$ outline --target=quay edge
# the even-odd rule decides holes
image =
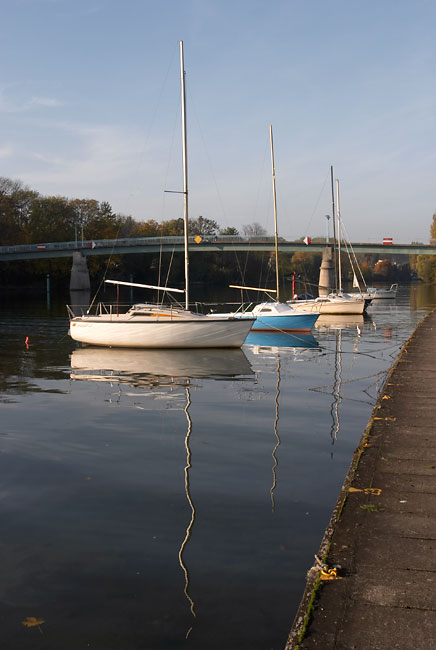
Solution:
[[[285,646],[284,650],[305,650],[305,648],[319,648],[323,650],[332,650],[336,649],[337,632],[342,620],[346,603],[345,584],[347,580],[347,575],[334,582],[322,582],[320,570],[315,561],[307,574],[307,582]],[[430,317],[436,316],[436,309],[432,309],[418,324],[408,339],[404,342],[394,363],[388,372],[362,437],[353,454],[350,465],[335,506],[316,555],[323,562],[330,566],[329,556],[335,534],[343,510],[349,496],[349,490],[355,479],[362,485],[362,477],[365,484],[372,487],[372,479],[379,454],[372,449],[368,442],[371,437],[376,419],[385,398],[385,389],[407,353],[407,347]],[[319,620],[317,627],[317,638],[310,639],[311,626],[316,616]],[[329,602],[328,612],[318,607],[321,595]],[[322,634],[318,633],[322,626]],[[352,645],[357,648],[362,646]]]

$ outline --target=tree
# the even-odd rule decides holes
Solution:
[[[74,211],[75,235],[77,234],[79,241],[83,237],[84,241],[95,238],[91,232],[92,228],[91,224],[97,220],[100,210],[100,205],[98,201],[89,199],[75,199],[70,201],[70,205]]]
[[[216,221],[205,218],[202,216],[200,216],[196,219],[189,219],[189,234],[191,235],[210,236],[214,236],[218,233],[219,227],[218,223]]]
[[[433,219],[430,230],[430,243],[435,246],[436,242],[436,210],[433,215]]]
[[[137,238],[146,237],[156,237],[162,235],[162,224],[160,224],[154,220],[149,220],[145,222],[141,222],[133,221],[131,230],[129,236]]]
[[[224,229],[220,229],[219,233],[220,235],[235,236],[239,236],[239,231],[234,227],[229,226],[231,227],[227,227]]]
[[[427,283],[434,283],[436,279],[436,263],[433,258],[433,256],[427,255],[418,255],[417,258],[416,271],[420,279]]]
[[[289,274],[294,271],[298,277],[299,276],[303,282],[307,282],[311,285],[318,285],[320,269],[322,258],[321,253],[313,253],[302,251],[296,251],[292,256],[289,263],[286,267],[286,273]]]
[[[431,255],[410,255],[409,257],[410,269],[418,274],[418,278],[426,282],[436,282],[436,259]],[[436,210],[433,214],[432,221],[430,228],[430,244],[434,246],[436,245]],[[412,244],[418,244],[421,242],[412,242]]]
[[[130,216],[119,216],[120,222],[119,237],[124,238],[135,237],[136,226],[137,222]]]
[[[160,231],[159,236],[183,236],[184,232],[184,222],[183,218],[178,218],[163,222],[160,226]]]
[[[121,218],[113,212],[112,208],[108,202],[101,202],[91,201],[86,223],[86,239],[113,239],[118,238],[121,224]]]
[[[395,268],[391,261],[387,259],[385,259],[377,262],[374,268],[374,276],[378,276],[380,279],[389,280],[394,279],[395,275]]]
[[[243,233],[247,238],[254,237],[261,237],[266,236],[267,232],[266,231],[258,222],[254,222],[253,224],[244,225],[243,228]]]
[[[29,242],[28,233],[28,225],[32,202],[38,197],[38,193],[25,186],[18,180],[12,180],[4,177],[0,177],[0,245],[15,244],[21,244]]]
[[[436,282],[436,261],[433,256],[427,255],[420,255],[414,256],[410,255],[410,265],[413,270],[415,270],[420,279],[426,282]],[[432,222],[430,229],[430,244],[434,246],[436,243],[436,210],[433,215]]]
[[[76,215],[76,211],[67,198],[58,196],[45,197],[39,196],[32,202],[28,223],[28,232],[31,243],[70,241],[74,239]]]

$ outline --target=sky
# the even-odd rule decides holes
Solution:
[[[356,242],[377,242],[392,236],[394,243],[429,242],[430,228],[436,207],[436,2],[427,0],[216,0],[2,0],[2,38],[0,42],[0,175],[17,180],[44,195],[109,201],[114,211],[141,221],[170,219],[183,216],[181,147],[179,41],[184,41],[188,138],[189,216],[216,220],[222,229],[258,223],[273,235],[273,205],[269,126],[273,128],[279,235],[287,239],[332,235],[330,167],[339,183],[341,217],[349,240]]]

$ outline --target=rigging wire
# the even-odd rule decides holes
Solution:
[[[192,104],[194,116],[199,135],[203,146],[205,155],[208,163],[209,169],[218,199],[219,204],[221,208],[225,223],[228,225],[228,220],[226,211],[220,190],[218,185],[211,158],[201,126],[197,111],[195,99],[192,95],[190,90],[188,87],[188,93],[190,101],[190,105]],[[236,249],[233,250],[235,257],[236,263],[242,279],[244,278],[239,258]]]
[[[263,189],[264,180],[266,175],[265,174],[266,161],[267,161],[269,149],[269,141],[265,138],[265,144],[262,163],[259,175],[259,181],[257,184],[257,190],[255,203],[253,212],[255,220],[257,216],[257,211],[260,204],[260,197],[261,189]],[[267,210],[268,216],[270,215],[271,211],[270,209],[271,207],[269,202]]]
[[[175,139],[178,117],[180,110],[180,97],[174,110],[174,114],[172,134],[170,146],[168,154],[166,170],[165,174],[162,194],[161,215],[161,220],[164,217],[166,205],[166,189],[169,176],[171,161],[173,157],[173,153],[175,144]],[[158,285],[161,286],[160,284],[162,269],[163,252],[162,247],[162,242],[161,240],[159,251]],[[174,254],[174,249],[173,249],[166,278],[165,287],[169,286],[168,285],[169,274],[171,270]],[[163,237],[163,222],[161,222],[160,227],[161,237]],[[162,298],[162,304],[164,299],[165,293],[164,291]]]
[[[350,248],[356,265],[363,284],[367,289],[367,285],[362,273],[359,263],[358,263],[356,255],[352,246],[351,241],[345,227],[342,222],[342,216],[341,219],[341,226],[344,232],[345,236],[345,243],[348,253],[347,243],[347,241]],[[350,263],[352,264],[351,260],[350,258]],[[354,272],[354,267],[353,269],[353,274]]]
[[[106,267],[104,271],[102,279],[96,290],[88,308],[86,313],[89,313],[95,302],[98,294],[104,284],[114,252],[115,247],[118,239],[121,227],[121,221],[119,221],[119,224],[111,251],[107,260]]]
[[[179,46],[177,42],[170,56],[166,72],[160,89],[158,93],[153,112],[142,148],[139,153],[138,159],[135,172],[137,173],[139,169],[142,165],[144,160],[146,150],[148,149],[152,131],[155,124],[161,102],[165,88],[167,85],[170,72],[174,65],[174,61],[177,55]],[[133,187],[128,197],[134,196]]]
[[[317,209],[326,185],[328,180],[330,176],[330,169],[325,179],[320,192],[309,220],[307,224],[306,225],[306,231],[308,232],[312,221],[314,216]]]
[[[151,136],[152,129],[156,120],[161,99],[169,77],[170,71],[173,66],[174,59],[178,50],[178,46],[174,48],[165,76],[159,92],[157,98],[152,116],[146,136],[136,164],[136,173],[142,164]],[[121,227],[121,223],[120,221],[115,237],[115,242],[109,255],[104,273],[101,281],[97,288],[88,308],[87,312],[89,313],[93,306],[101,289],[104,284],[114,252],[116,241],[118,240]],[[129,197],[133,197],[133,189],[128,193]]]

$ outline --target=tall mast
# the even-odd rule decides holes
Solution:
[[[278,303],[280,301],[279,292],[279,276],[278,253],[278,244],[277,221],[277,212],[276,191],[275,170],[274,159],[273,138],[272,125],[270,125],[270,135],[271,151],[272,173],[273,192],[274,210],[274,226],[275,248],[275,255],[276,277],[276,299]]]
[[[340,215],[340,211],[339,188],[339,180],[336,180],[337,216],[337,226],[338,234],[337,232],[338,246],[338,274],[339,292],[341,295],[342,291],[341,266],[341,234]]]
[[[331,166],[331,184],[332,206],[332,210],[333,232],[333,254],[334,264],[335,280],[334,278],[335,286],[335,291],[337,294],[337,275],[338,277],[337,268],[337,261],[336,238],[336,224],[335,226],[336,219],[335,206],[334,189],[333,170],[333,166]]]
[[[183,173],[184,218],[184,251],[185,257],[184,261],[185,275],[185,309],[189,310],[189,262],[188,239],[188,183],[187,160],[187,140],[186,117],[185,84],[184,56],[183,51],[183,41],[179,41],[180,51],[180,66],[181,88],[181,107],[182,129],[182,151]]]

